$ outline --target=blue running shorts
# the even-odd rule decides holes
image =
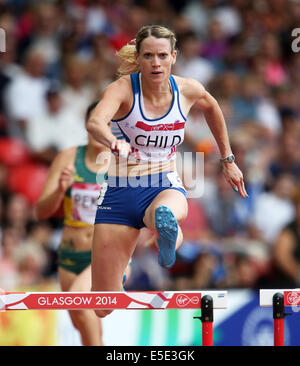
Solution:
[[[175,189],[181,192],[186,196],[186,191],[183,186],[180,178],[177,172],[165,172],[156,174],[137,177],[117,177],[109,176],[102,186],[100,193],[95,220],[95,224],[103,223],[120,224],[133,227],[139,229],[145,227],[143,220],[146,210],[156,196],[165,189]]]

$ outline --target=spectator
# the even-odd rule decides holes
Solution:
[[[232,101],[240,92],[241,83],[238,75],[231,71],[227,71],[213,78],[209,84],[209,88],[212,92],[216,94],[216,99],[226,100],[232,109],[233,111]],[[229,130],[233,124],[232,120],[227,120]],[[234,118],[234,115],[231,116]]]
[[[289,125],[289,129],[284,131],[283,133],[278,136],[277,146],[280,146],[280,149],[277,149],[277,153],[274,157],[270,164],[268,168],[270,174],[273,179],[276,179],[279,175],[284,173],[291,174],[294,178],[298,179],[300,175],[300,146],[299,142],[300,136],[300,132],[299,123],[291,125]]]
[[[212,136],[209,128],[202,113],[196,108],[192,108],[189,115],[189,120],[185,128],[185,139],[182,146],[178,147],[180,151],[203,151],[204,147],[203,146],[203,142],[207,142],[210,148],[209,151],[214,150],[217,145],[216,145],[215,141]]]
[[[63,30],[60,38],[61,44],[62,61],[73,56],[78,58],[83,61],[85,61],[89,59],[91,55],[92,39],[92,35],[89,30],[85,10],[83,7],[77,6],[73,6],[66,7],[65,12],[65,22]],[[60,78],[63,77],[63,73],[66,66],[61,63],[60,65],[62,70],[62,74],[60,74]]]
[[[5,30],[6,39],[5,46],[5,52],[0,52],[1,73],[10,79],[14,77],[17,74],[21,72],[21,68],[17,61],[17,54],[18,46],[16,36],[16,23],[12,15],[7,15],[0,16],[0,28]]]
[[[10,290],[16,287],[18,283],[19,278],[18,269],[15,262],[15,256],[16,250],[20,242],[20,238],[19,234],[17,230],[9,226],[8,226],[3,230],[1,239],[0,262],[0,287],[6,290]]]
[[[224,71],[232,71],[237,74],[242,76],[246,74],[248,71],[247,62],[247,58],[244,51],[244,44],[243,40],[239,37],[237,37],[229,40],[227,51],[223,59],[223,67]]]
[[[201,54],[201,46],[200,42],[195,33],[189,32],[181,36],[178,43],[179,52],[176,63],[174,66],[177,74],[182,77],[192,77],[200,82],[205,85],[212,79],[215,74],[214,68],[210,62],[202,57],[198,56]]]
[[[209,25],[209,30],[207,38],[203,45],[203,48],[201,54],[203,57],[211,61],[217,70],[221,70],[223,66],[222,60],[223,60],[228,48],[228,41],[225,33],[223,28],[223,24],[214,18]]]
[[[273,253],[272,251],[274,262],[274,270],[273,285],[276,286],[286,288],[295,288],[300,286],[300,187],[294,193],[292,197],[295,209],[295,214],[290,223],[283,228],[277,237],[274,246]]]
[[[26,123],[37,115],[42,113],[46,110],[45,93],[49,84],[47,80],[44,76],[45,68],[45,61],[42,55],[34,51],[29,51],[25,58],[23,66],[23,72],[15,76],[7,88],[6,95],[6,109],[10,122],[8,125],[8,130],[10,135],[18,136],[24,138],[24,131],[26,128]]]
[[[26,132],[26,138],[31,150],[36,158],[43,162],[49,164],[60,150],[68,148],[72,146],[85,144],[87,137],[87,135],[84,124],[84,120],[80,120],[74,110],[66,106],[62,98],[61,92],[58,87],[53,86],[48,90],[46,94],[47,110],[42,114],[38,114],[33,118],[28,121]]]
[[[49,238],[45,237],[45,234],[50,236],[50,233],[38,231],[36,226],[35,230],[31,230],[25,240],[21,241],[16,249],[14,259],[18,270],[19,276],[18,286],[23,286],[27,286],[26,287],[35,285],[39,283],[43,280],[43,274],[45,274],[45,270],[48,263],[48,259],[46,250],[42,245],[45,239],[48,240]],[[43,229],[40,224],[39,229]]]
[[[287,225],[292,219],[294,215],[294,208],[290,199],[290,194],[295,187],[295,182],[292,176],[286,174],[282,174],[274,181],[270,191],[261,193],[258,197],[254,209],[254,211],[249,223],[254,237],[261,240],[272,247],[278,235],[285,225]]]
[[[230,288],[255,288],[259,280],[260,274],[256,265],[254,258],[247,254],[242,252],[241,253],[237,252],[238,253],[231,253],[231,257],[230,261],[225,260],[225,264],[227,261],[225,280],[223,286]]]
[[[98,34],[93,37],[93,54],[91,58],[88,62],[88,68],[87,72],[89,81],[96,86],[96,92],[102,94],[103,90],[115,77],[117,70],[117,60],[113,49],[110,44],[108,37],[104,34]]]
[[[7,199],[6,197],[5,205],[4,224],[16,230],[18,234],[21,239],[25,238],[27,232],[26,228],[28,221],[32,219],[32,212],[29,205],[27,199],[23,195],[19,194],[12,193]]]
[[[243,223],[238,220],[238,203],[240,199],[231,187],[227,185],[220,166],[210,189],[205,189],[203,196],[199,199],[201,204],[202,204],[210,226],[213,232],[217,238],[221,238],[239,235],[246,229]]]
[[[287,84],[279,86],[273,89],[272,94],[274,102],[276,105],[279,111],[283,110],[284,109],[288,109],[292,111],[295,111],[295,113],[298,113],[299,109],[298,96],[296,84],[292,83],[287,83]]]
[[[41,275],[48,279],[51,278],[56,278],[57,272],[57,257],[55,245],[56,245],[55,241],[53,237],[53,226],[49,221],[46,220],[42,221],[34,221],[30,222],[27,226],[27,230],[28,234],[26,238],[22,245],[30,245],[33,251],[36,251],[41,260],[41,268],[40,266]]]
[[[221,24],[222,24],[223,30],[226,36],[231,38],[237,35],[241,32],[242,28],[241,13],[239,7],[244,3],[239,0],[231,0],[227,2],[228,4],[225,3],[215,9],[213,16],[213,20],[215,20]]]
[[[215,255],[209,252],[203,252],[198,255],[194,261],[191,266],[191,274],[188,276],[178,276],[175,280],[174,288],[179,291],[188,289],[189,290],[204,289],[214,288],[216,284],[215,285],[214,278],[214,272],[217,266],[217,259]]]
[[[251,74],[247,74],[241,78],[241,81],[238,95],[234,96],[231,101],[233,110],[233,121],[231,121],[230,128],[236,128],[245,123],[252,123],[256,124],[256,128],[260,129],[261,133],[268,134],[272,136],[277,136],[281,128],[280,117],[275,105],[267,98],[266,91],[264,87],[264,84],[261,79]],[[266,132],[263,131],[264,128]]]
[[[62,86],[61,95],[65,108],[72,110],[74,115],[77,115],[77,117],[80,121],[84,121],[85,113],[87,107],[96,97],[96,93],[95,89],[93,85],[88,84],[87,79],[87,63],[82,61],[77,57],[71,57],[66,60],[64,67],[65,66],[64,80]],[[84,128],[84,125],[81,126]]]
[[[264,75],[264,79],[267,84],[272,87],[282,85],[287,81],[287,74],[282,60],[280,44],[277,38],[272,34],[266,34],[263,38],[261,42],[259,54],[261,58]]]
[[[110,26],[109,22],[108,21],[105,9],[105,4],[101,3],[101,1],[92,1],[90,6],[87,8],[86,21],[87,32],[96,35],[105,32]]]
[[[144,6],[148,16],[148,22],[154,24],[164,24],[168,26],[171,21],[172,18],[176,16],[173,9],[171,5],[173,3],[166,0],[144,0]]]
[[[214,1],[210,0],[199,1],[197,0],[192,0],[187,3],[183,10],[183,14],[188,20],[192,27],[194,32],[199,36],[206,36],[207,31],[210,19],[213,13]]]
[[[187,218],[183,221],[181,226],[184,238],[184,241],[187,241],[199,244],[204,238],[209,238],[211,234],[210,230],[203,208],[200,204],[196,199],[188,199],[188,214]]]
[[[39,2],[32,8],[33,23],[33,27],[32,31],[27,39],[27,47],[42,55],[45,62],[45,71],[47,76],[51,78],[57,78],[59,70],[58,71],[59,62],[61,55],[61,51],[59,42],[60,32],[62,24],[62,19],[60,11],[57,4],[49,2]]]

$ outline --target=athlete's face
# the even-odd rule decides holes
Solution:
[[[137,56],[137,60],[139,64],[141,72],[143,76],[150,79],[155,82],[161,82],[166,79],[168,79],[171,72],[171,66],[175,63],[176,59],[176,51],[172,52],[170,40],[165,38],[157,38],[150,36],[142,41],[139,54]]]

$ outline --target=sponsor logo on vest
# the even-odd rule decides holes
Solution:
[[[172,136],[158,135],[151,135],[149,136],[141,134],[135,137],[135,141],[136,145],[141,146],[148,146],[159,147],[163,148],[170,147],[178,145],[182,142],[182,137],[179,135]],[[142,121],[138,121],[135,126],[136,127],[146,132],[155,132],[173,131],[180,130],[184,129],[185,122],[176,121],[175,123],[162,123],[154,125],[148,124]]]
[[[136,124],[136,127],[141,129],[145,131],[172,131],[177,130],[184,129],[185,123],[186,122],[175,121],[175,123],[169,123],[152,125],[146,124],[146,123],[142,121],[138,121]]]

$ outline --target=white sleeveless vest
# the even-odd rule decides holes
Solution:
[[[184,128],[186,120],[180,108],[179,99],[179,93],[177,85],[171,74],[170,77],[170,83],[172,90],[173,98],[171,106],[169,110],[165,115],[158,119],[149,119],[145,116],[143,98],[140,85],[140,73],[130,74],[133,93],[133,104],[129,112],[124,118],[111,121],[111,132],[119,139],[125,139],[131,146],[131,151],[128,159],[143,162],[158,162],[175,160],[177,147],[184,141]]]

